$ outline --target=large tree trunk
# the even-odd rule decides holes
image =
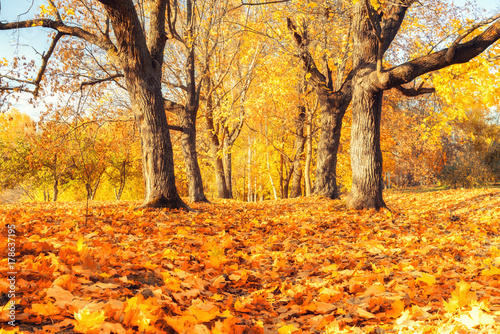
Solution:
[[[106,7],[118,43],[117,48],[117,53],[125,78],[127,89],[136,118],[137,125],[140,131],[144,182],[144,198],[143,207],[189,208],[179,197],[175,183],[173,155],[172,147],[161,87],[163,53],[166,40],[165,30],[165,21],[166,1],[159,1],[152,9],[149,34],[147,40],[136,12],[132,1],[101,1]]]
[[[142,153],[142,159],[144,183],[144,207],[163,207],[174,208],[187,207],[179,197],[175,183],[173,154],[170,136],[166,117],[163,104],[163,100],[159,83],[151,77],[145,82],[144,77],[138,73],[131,71],[133,73],[126,73],[128,88],[133,107],[137,114],[136,118],[140,132]]]
[[[304,68],[310,76],[310,80],[314,87],[320,107],[321,116],[321,132],[318,144],[318,155],[316,179],[314,193],[333,199],[339,198],[339,194],[336,179],[336,173],[337,155],[340,139],[343,118],[352,98],[351,82],[353,73],[352,71],[342,82],[343,75],[343,71],[339,71],[337,81],[336,91],[334,90],[331,70],[326,65],[326,73],[324,74],[319,71],[313,58],[308,49],[309,42],[306,29],[301,33],[297,30],[291,20],[288,20],[288,27],[292,31],[300,53]],[[345,62],[341,67],[345,69]]]
[[[350,148],[352,175],[352,186],[348,201],[349,206],[356,209],[371,208],[378,210],[385,205],[382,196],[382,156],[380,146],[380,124],[383,90],[377,87],[369,76],[377,69],[380,45],[371,21],[366,4],[360,2],[354,6],[353,29],[353,66],[356,70],[353,80],[353,97],[352,102],[353,116],[351,134],[351,143]]]
[[[353,90],[353,123],[351,133],[351,143],[350,148],[352,172],[353,178],[351,192],[348,200],[349,206],[356,209],[371,208],[379,209],[386,206],[382,196],[382,155],[380,145],[380,131],[381,109],[383,91],[376,91],[364,89],[362,85],[363,78],[356,78],[355,84]]]
[[[350,101],[350,99],[339,108],[335,108],[333,104],[328,98],[320,97],[321,127],[320,137],[318,142],[317,157],[317,167],[315,187],[314,193],[331,199],[335,199],[339,198],[339,194],[336,177],[337,155],[339,146],[342,126],[342,121]]]

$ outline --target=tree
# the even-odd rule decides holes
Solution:
[[[473,25],[461,32],[449,47],[389,68],[384,68],[382,63],[384,55],[394,40],[408,10],[417,1],[411,0],[392,2],[375,3],[375,8],[368,0],[354,2],[352,27],[353,39],[353,72],[352,86],[353,120],[351,142],[351,162],[353,174],[353,182],[348,201],[349,206],[356,209],[369,208],[379,209],[386,206],[382,194],[382,154],[380,146],[380,125],[383,91],[396,88],[408,95],[415,95],[432,92],[433,88],[424,88],[421,83],[417,88],[409,89],[401,85],[411,82],[422,75],[448,66],[467,62],[481,53],[500,38],[500,22],[497,15],[487,21]],[[474,37],[463,43],[462,42],[479,28],[491,23],[488,28]]]
[[[44,57],[40,72],[42,75],[50,56],[60,38],[67,35],[80,38],[103,49],[122,71],[125,79],[127,90],[141,137],[142,156],[145,191],[143,206],[154,207],[188,208],[179,196],[175,184],[174,168],[172,147],[161,88],[162,68],[165,44],[169,36],[164,28],[172,21],[168,14],[173,13],[169,0],[155,0],[150,2],[150,9],[147,29],[143,26],[132,0],[116,0],[82,1],[80,7],[75,3],[65,7],[60,4],[57,8],[53,1],[49,0],[51,14],[55,19],[45,17],[18,22],[0,23],[0,30],[8,30],[41,26],[55,30],[57,33],[49,50]],[[64,15],[77,18],[74,8],[90,16],[88,20],[94,24],[92,27],[82,24],[90,22],[78,22],[73,25],[66,24],[59,10],[66,7]]]
[[[310,41],[307,24],[303,23],[301,32],[289,18],[287,22],[289,29],[293,34],[307,76],[312,84],[319,103],[320,117],[320,137],[318,143],[316,178],[314,193],[333,199],[339,198],[339,192],[337,184],[337,157],[340,141],[343,117],[351,101],[352,93],[351,83],[352,71],[345,75],[348,58],[348,49],[345,44],[349,42],[349,37],[340,41],[335,51],[340,56],[336,68],[336,79],[334,80],[332,69],[325,49],[323,56],[324,64],[321,72],[309,49]],[[338,8],[331,8],[325,4],[327,14],[332,10],[337,12]],[[339,13],[335,19],[346,18],[345,14]],[[328,22],[332,18],[328,14],[326,20],[322,16],[321,20]],[[340,22],[336,22],[341,29],[345,29]],[[345,35],[349,36],[350,32],[346,29]]]

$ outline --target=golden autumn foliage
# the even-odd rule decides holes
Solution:
[[[159,210],[134,210],[135,202],[93,202],[86,217],[86,207],[80,203],[0,205],[2,228],[1,252],[7,254],[8,225],[15,225],[16,261],[16,315],[18,327],[7,326],[7,258],[0,259],[2,277],[0,284],[2,300],[0,333],[136,333],[491,333],[500,331],[500,190],[496,189],[388,193],[385,198],[392,211],[356,211],[346,209],[344,202],[315,198],[245,203],[229,200],[217,200],[212,204],[193,204],[194,212]]]

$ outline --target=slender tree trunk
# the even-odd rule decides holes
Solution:
[[[312,117],[313,119],[312,113],[308,115],[308,119],[306,125],[306,154],[304,172],[305,194],[306,196],[310,196],[312,192],[311,174],[312,151]]]
[[[248,144],[247,163],[248,175],[247,194],[247,201],[250,202],[252,201],[252,174],[251,170],[252,154],[251,143],[250,136],[248,136]]]
[[[120,168],[120,181],[119,186],[117,191],[115,186],[115,189],[114,187],[115,194],[115,198],[116,200],[120,200],[126,183],[126,172],[127,162],[128,161],[124,160]]]
[[[178,113],[178,117],[180,125],[183,129],[181,136],[181,144],[183,156],[185,162],[186,174],[188,179],[189,197],[191,202],[208,202],[208,201],[204,193],[201,172],[198,162],[196,146],[196,116],[197,112],[192,110],[183,110]]]
[[[221,151],[222,147],[218,136],[219,128],[214,122],[213,109],[213,101],[211,93],[212,89],[212,81],[210,77],[205,78],[205,90],[208,94],[206,101],[206,111],[205,115],[207,122],[207,130],[209,135],[211,151],[214,163],[217,191],[217,198],[229,198],[229,192],[225,178],[224,168]]]
[[[58,198],[59,188],[58,190],[59,178],[56,176],[54,180],[53,189],[53,201],[56,202]]]
[[[302,196],[301,182],[302,178],[302,170],[301,157],[304,150],[306,139],[304,136],[304,131],[306,112],[306,108],[303,106],[299,106],[299,114],[297,120],[296,137],[294,147],[295,154],[293,163],[292,184],[290,198],[293,198]]]
[[[212,153],[214,157],[215,170],[216,176],[216,181],[218,196],[218,198],[229,198],[229,192],[227,187],[227,183],[225,177],[224,169],[223,160],[217,146],[212,145]]]
[[[186,64],[186,78],[187,99],[185,107],[178,114],[180,124],[183,129],[181,136],[182,151],[185,162],[186,172],[188,180],[189,196],[191,202],[208,202],[207,198],[205,197],[201,172],[198,162],[196,146],[196,118],[199,108],[199,88],[196,83],[195,58],[194,43],[189,48]],[[193,23],[194,19],[194,1],[189,0],[186,2],[187,8],[187,26],[189,26],[189,38],[194,38],[194,27]]]
[[[232,146],[228,139],[227,140],[227,136],[224,141],[223,154],[223,162],[225,178],[226,186],[228,194],[228,198],[233,198],[232,181],[232,156],[231,149],[232,151]]]
[[[58,161],[58,157],[57,152],[54,156],[54,160],[52,172],[53,174],[54,183],[53,184],[53,201],[56,202],[58,198],[59,188],[58,189],[59,181],[59,176],[57,171]]]

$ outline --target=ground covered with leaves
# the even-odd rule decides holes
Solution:
[[[85,204],[73,203],[6,205],[0,206],[2,240],[0,318],[3,333],[31,332],[50,333],[322,333],[482,333],[500,332],[500,189],[386,193],[387,204],[392,211],[354,211],[346,209],[344,202],[315,198],[249,203],[216,200],[211,204],[191,205],[197,212],[154,210],[133,210],[137,203],[91,203],[87,219]],[[7,242],[9,226],[15,225],[15,260],[16,328],[9,325],[9,269]]]

